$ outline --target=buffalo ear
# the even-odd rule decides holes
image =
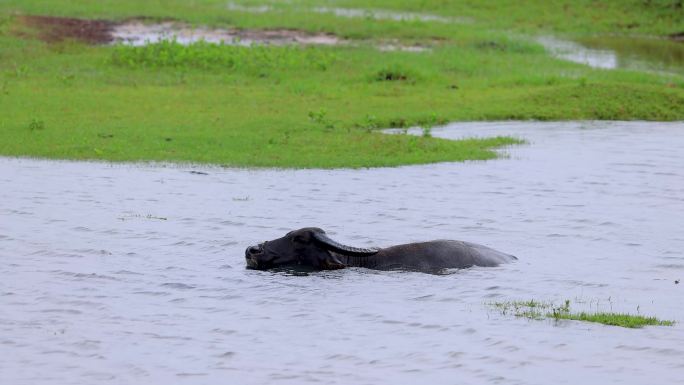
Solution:
[[[328,254],[320,260],[320,266],[322,269],[329,270],[343,269],[347,267],[342,261],[340,261],[338,257],[329,253],[325,253]]]

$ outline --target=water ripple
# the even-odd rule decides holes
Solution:
[[[433,130],[433,136],[446,137],[513,135],[532,143],[508,149],[509,157],[493,161],[359,170],[250,170],[205,166],[71,162],[0,158],[0,175],[12,181],[1,190],[0,227],[0,366],[7,384],[74,383],[103,384],[122,383],[153,384],[180,381],[190,384],[232,382],[249,385],[282,382],[429,384],[468,383],[536,384],[557,383],[677,383],[681,378],[684,338],[681,279],[684,268],[684,237],[680,236],[684,214],[684,123],[545,122],[456,124]],[[480,242],[520,257],[517,263],[501,267],[445,271],[442,275],[353,269],[305,274],[289,271],[260,272],[244,270],[244,248],[302,226],[320,226],[341,242],[369,247],[440,238]],[[492,301],[533,300],[562,302],[570,299],[574,308],[644,314],[680,322],[673,326],[630,330],[579,322],[538,321],[501,314],[486,305]],[[168,220],[118,220],[123,215],[144,219],[148,214]]]

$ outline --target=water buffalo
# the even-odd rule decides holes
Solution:
[[[359,248],[343,245],[329,238],[322,229],[310,227],[289,232],[283,237],[246,248],[245,256],[248,268],[263,270],[272,268],[296,266],[319,270],[341,269],[348,267],[361,267],[380,270],[403,270],[433,272],[449,268],[465,268],[475,266],[494,266],[516,260],[515,256],[503,253],[481,245],[467,242],[451,240],[438,240],[426,242],[404,244],[385,248]]]

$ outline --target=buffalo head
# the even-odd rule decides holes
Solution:
[[[251,246],[246,249],[245,255],[248,268],[263,270],[277,267],[292,266],[303,266],[322,270],[346,268],[345,256],[369,256],[375,254],[379,250],[357,248],[343,245],[329,238],[321,228],[303,228],[287,233],[284,237],[262,243],[255,246]]]

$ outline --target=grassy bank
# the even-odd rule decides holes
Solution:
[[[615,1],[602,20],[588,27],[585,20],[600,16],[588,3],[575,3],[578,18],[559,18],[557,11],[565,2],[531,2],[523,7],[504,2],[498,7],[484,7],[464,2],[454,6],[437,3],[418,9],[410,2],[373,1],[366,7],[438,13],[454,18],[464,16],[473,19],[464,23],[401,21],[372,18],[350,18],[310,12],[315,2],[275,3],[267,13],[251,13],[227,8],[225,1],[206,1],[199,5],[177,0],[158,2],[110,1],[8,1],[0,4],[0,154],[80,159],[190,161],[242,166],[311,167],[362,167],[495,158],[493,148],[519,142],[512,138],[458,141],[376,133],[379,128],[438,124],[446,121],[519,119],[564,120],[568,119],[667,120],[684,119],[684,81],[681,77],[623,71],[605,71],[552,59],[541,47],[518,35],[533,28],[566,31],[599,31],[620,29],[613,24],[619,15],[640,18],[642,27],[630,28],[643,33],[674,33],[679,25],[655,10],[638,12]],[[169,17],[194,23],[248,27],[295,27],[359,39],[352,46],[326,47],[222,47],[199,44],[188,47],[167,43],[142,48],[94,46],[72,41],[45,43],[21,23],[16,13],[121,19],[132,16]],[[375,46],[388,39],[431,45],[428,52],[381,52]],[[515,8],[515,15],[505,27],[518,31],[514,35],[493,26]],[[542,13],[540,26],[523,17],[538,10]],[[345,1],[339,6],[360,7],[361,2]],[[241,2],[246,7],[257,2]]]
[[[535,320],[549,319],[562,320],[571,320],[596,323],[612,326],[618,326],[628,328],[640,328],[646,326],[673,326],[675,321],[661,320],[655,317],[631,314],[608,312],[576,312],[571,310],[570,305],[570,301],[566,300],[563,304],[555,305],[550,302],[546,302],[531,300],[526,301],[516,301],[496,302],[489,305],[501,312],[504,315],[509,315]]]
[[[39,14],[76,17],[118,19],[141,16],[160,18],[177,18],[200,24],[231,25],[248,28],[277,26],[334,32],[347,37],[414,37],[419,36],[452,38],[454,31],[503,29],[529,33],[545,32],[583,34],[609,33],[663,35],[684,31],[684,12],[678,0],[610,0],[606,1],[584,0],[500,0],[489,2],[474,0],[446,1],[438,0],[342,0],[332,1],[310,0],[275,1],[253,0],[204,0],[200,2],[189,2],[185,0],[162,0],[141,2],[136,0],[4,0],[0,5],[0,12],[8,13]],[[316,13],[313,9],[322,7],[367,10],[386,10],[433,14],[454,19],[455,23],[435,22],[413,22],[397,23],[376,16],[374,21],[372,11],[360,18],[340,18],[330,13]]]

